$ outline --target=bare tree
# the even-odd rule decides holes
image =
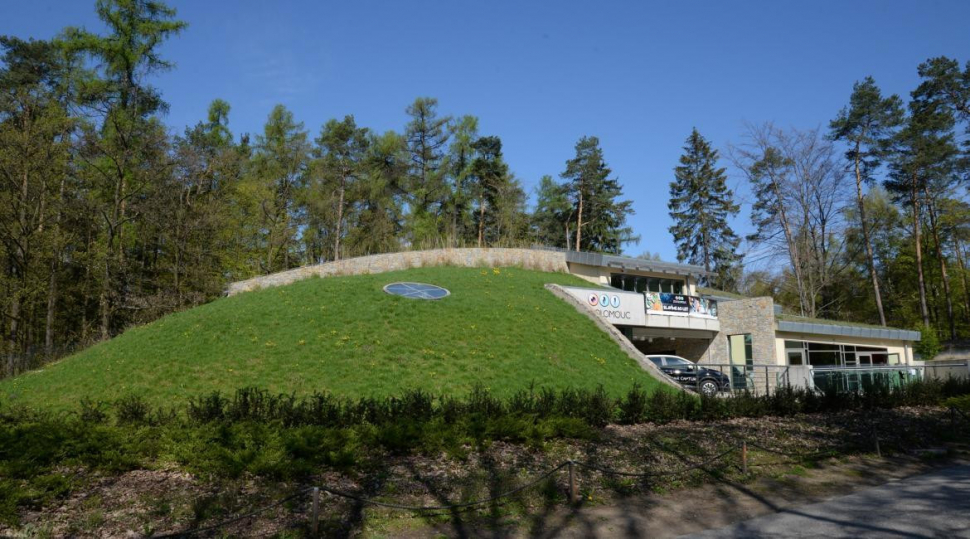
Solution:
[[[747,124],[744,143],[731,148],[730,155],[735,164],[747,176],[754,198],[751,218],[756,231],[747,237],[764,258],[787,257],[802,315],[814,317],[834,304],[839,299],[826,296],[826,292],[846,266],[840,255],[844,247],[844,211],[847,198],[845,174],[833,145],[825,139],[819,129],[803,130],[784,130],[767,123],[760,125]]]

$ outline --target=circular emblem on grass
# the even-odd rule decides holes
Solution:
[[[415,299],[432,300],[441,299],[451,294],[449,290],[435,285],[411,282],[394,282],[383,287],[384,291],[389,294]]]

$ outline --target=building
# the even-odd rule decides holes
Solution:
[[[625,334],[641,352],[646,354],[675,355],[703,364],[740,367],[749,374],[747,384],[774,385],[790,366],[811,366],[818,380],[818,372],[859,369],[877,370],[891,366],[912,365],[914,360],[912,343],[920,339],[920,332],[783,314],[770,297],[750,298],[696,286],[705,273],[702,267],[593,253],[565,252],[568,271],[597,286],[589,288],[571,288],[568,292],[586,301]],[[603,308],[603,296],[608,296],[609,308]],[[634,314],[641,309],[646,314],[641,318]]]

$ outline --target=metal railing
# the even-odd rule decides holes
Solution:
[[[909,382],[922,379],[924,375],[924,367],[920,366],[904,364],[895,365],[863,366],[813,366],[813,379],[815,388],[820,390],[845,391],[853,392],[864,388],[868,385],[886,385],[890,387],[899,387]]]
[[[785,365],[777,365],[755,364],[751,365],[708,363],[698,363],[700,368],[716,371],[728,377],[730,381],[729,386],[721,389],[732,393],[741,392],[748,392],[758,395],[769,394],[779,387],[780,381],[787,381],[787,374],[789,367]]]
[[[970,360],[964,359],[962,360],[936,360],[928,361],[923,365],[924,373],[927,378],[944,380],[948,378],[965,379],[970,378]]]

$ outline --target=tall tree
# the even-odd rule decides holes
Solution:
[[[410,119],[405,129],[405,136],[411,157],[410,178],[408,189],[412,242],[439,241],[442,230],[442,215],[444,211],[448,192],[446,177],[448,170],[447,146],[449,138],[449,129],[450,117],[440,117],[437,112],[438,100],[433,98],[420,97],[405,109]]]
[[[844,243],[842,224],[844,205],[844,169],[838,165],[833,146],[822,138],[817,130],[781,130],[767,124],[748,127],[748,142],[743,146],[734,149],[733,160],[748,178],[755,200],[752,206],[751,219],[756,231],[747,237],[770,257],[783,253],[789,260],[799,303],[798,308],[802,315],[814,317],[837,304],[841,296],[831,293],[830,287],[846,264],[841,256]]]
[[[855,176],[857,208],[871,283],[881,325],[886,326],[886,317],[873,252],[864,200],[864,185],[872,185],[874,172],[878,169],[887,149],[889,141],[904,118],[901,100],[895,94],[884,98],[872,77],[866,77],[863,81],[854,84],[849,104],[830,124],[830,138],[847,143],[849,148],[845,155],[852,167]]]
[[[304,199],[310,148],[307,134],[302,122],[296,122],[291,112],[281,105],[276,105],[270,114],[262,135],[257,137],[249,181],[260,216],[261,243],[263,248],[262,272],[269,273],[292,267],[299,259],[299,253],[294,251],[303,216],[302,208],[297,203]]]
[[[350,232],[352,241],[361,254],[392,252],[401,249],[404,229],[404,212],[403,208],[404,188],[408,179],[409,155],[404,137],[393,131],[388,131],[383,134],[371,134],[365,161],[365,175],[357,185],[359,202],[358,217],[358,227]]]
[[[474,184],[474,190],[478,205],[477,232],[477,246],[482,248],[485,244],[486,216],[489,207],[496,208],[499,194],[504,184],[508,182],[508,167],[502,158],[502,143],[498,137],[486,136],[478,139],[473,145],[476,155],[471,167]]]
[[[472,196],[470,192],[471,186],[472,165],[475,158],[475,150],[474,145],[478,138],[478,117],[466,115],[455,121],[451,128],[451,144],[449,148],[449,175],[451,182],[446,211],[450,216],[449,236],[451,245],[458,246],[461,242],[470,240],[472,226],[470,213]]]
[[[100,78],[91,82],[86,89],[95,108],[104,117],[99,134],[89,136],[93,153],[91,168],[102,184],[100,189],[104,206],[100,212],[103,217],[105,232],[101,290],[99,300],[101,338],[106,338],[110,335],[111,319],[115,305],[114,292],[125,289],[115,281],[116,273],[125,267],[125,229],[131,226],[130,204],[135,197],[142,197],[149,186],[151,172],[158,170],[151,163],[160,161],[158,151],[162,146],[163,130],[153,116],[166,107],[158,92],[145,82],[150,75],[170,69],[173,65],[160,57],[158,48],[167,39],[185,28],[187,23],[175,19],[176,11],[159,1],[147,0],[97,0],[96,9],[99,18],[109,30],[105,37],[78,28],[66,32],[69,49],[89,54],[99,65]]]
[[[543,175],[536,189],[536,205],[532,217],[533,233],[537,244],[570,249],[571,241],[570,227],[573,221],[573,206],[564,185],[558,184],[550,175]]]
[[[632,201],[619,199],[622,195],[622,190],[617,179],[609,177],[612,172],[606,163],[597,137],[583,136],[575,146],[576,156],[566,162],[566,170],[560,175],[565,181],[566,191],[574,206],[575,224],[575,251],[586,250],[619,253],[624,244],[640,240],[631,234],[633,230],[625,225],[626,217],[633,214]]]
[[[678,248],[678,261],[704,266],[705,272],[713,272],[716,276],[716,287],[725,288],[736,268],[739,258],[736,253],[740,240],[728,223],[728,218],[737,215],[739,207],[734,201],[732,192],[727,186],[725,169],[717,166],[718,154],[695,128],[687,139],[679,165],[674,169],[675,180],[670,183],[670,196],[668,207],[674,224],[669,229]]]
[[[61,226],[71,147],[70,133],[74,124],[60,95],[67,72],[57,44],[45,41],[24,41],[14,38],[0,37],[3,67],[0,71],[0,209],[0,249],[4,262],[0,284],[4,285],[3,317],[6,328],[7,375],[24,368],[17,360],[29,346],[27,332],[32,329],[32,313],[38,311],[42,303],[46,303],[45,349],[50,354],[56,282],[66,232]]]
[[[924,272],[923,241],[923,227],[925,196],[930,182],[946,175],[956,151],[952,131],[954,120],[952,113],[933,102],[917,100],[910,103],[910,114],[906,123],[894,139],[893,158],[891,165],[890,177],[885,183],[886,188],[911,211],[912,234],[915,251],[920,310],[923,326],[930,327],[930,315],[927,300],[926,276]]]
[[[370,139],[367,128],[358,128],[352,115],[348,115],[341,122],[331,118],[325,125],[316,141],[315,155],[322,182],[319,188],[325,191],[332,204],[332,211],[333,229],[332,233],[333,239],[332,260],[341,260],[341,241],[346,232],[344,225],[349,208],[348,191],[356,191],[356,184],[364,174],[363,166]]]

